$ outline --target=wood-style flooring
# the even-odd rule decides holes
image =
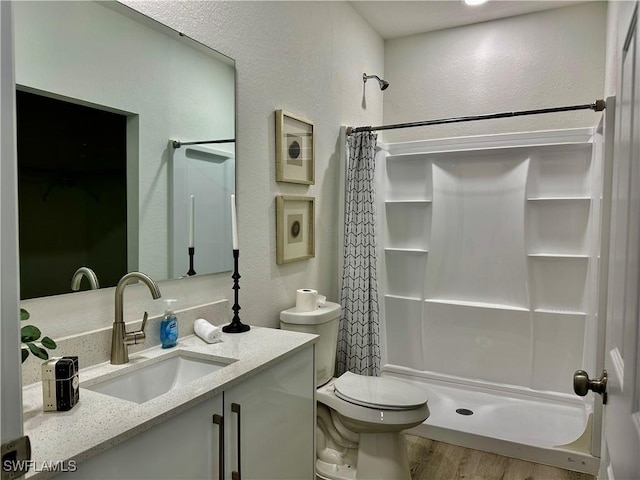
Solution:
[[[410,435],[406,435],[407,439],[412,480],[564,480],[596,480],[593,476],[530,462],[448,444]]]

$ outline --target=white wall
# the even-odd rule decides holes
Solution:
[[[339,150],[338,137],[340,125],[382,121],[382,95],[370,95],[367,107],[363,109],[361,72],[383,68],[383,41],[346,2],[149,2],[126,0],[126,4],[236,59],[237,91],[237,182],[239,223],[241,288],[240,292],[241,316],[248,324],[278,326],[278,312],[295,304],[295,289],[306,286],[317,289],[334,301],[337,297],[337,247]],[[275,183],[275,109],[283,109],[310,119],[314,122],[316,135],[316,185],[310,187]],[[275,196],[279,194],[298,194],[316,196],[316,255],[314,259],[281,266],[275,264]],[[231,296],[231,280],[222,293]]]
[[[384,93],[384,124],[589,103],[604,96],[606,23],[606,2],[589,2],[578,5],[385,41],[385,78],[391,85]],[[384,141],[392,142],[473,135],[592,126],[597,124],[599,116],[588,110],[583,112],[563,113],[395,130],[382,132]]]
[[[382,93],[369,90],[363,107],[362,72],[383,70],[383,41],[346,2],[152,2],[127,0],[126,4],[235,59],[237,80],[237,182],[240,249],[240,300],[242,321],[252,325],[279,326],[278,312],[295,304],[295,289],[302,287],[316,288],[333,300],[337,299],[339,160],[339,130],[341,125],[376,124],[382,122]],[[274,112],[283,109],[310,119],[316,124],[316,184],[310,187],[275,183],[275,125]],[[316,258],[281,266],[276,265],[275,198],[279,193],[316,196]],[[110,325],[113,320],[113,288],[103,291],[30,301],[28,306],[33,318],[46,320],[45,333],[56,338],[49,325],[64,326],[63,334]],[[164,296],[178,298],[182,308],[233,296],[231,275],[219,274],[163,283],[161,287]],[[150,302],[148,292],[132,287],[125,300],[127,319],[139,318],[145,308],[152,315],[163,311],[160,302]]]

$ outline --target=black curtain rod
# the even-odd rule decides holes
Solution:
[[[480,120],[512,117],[539,114],[560,112],[578,110],[587,110],[601,111],[606,108],[606,104],[605,100],[599,99],[590,104],[578,105],[559,107],[532,110],[498,113],[472,116],[456,117],[433,120],[386,125],[381,126],[347,127],[347,136],[357,132],[370,131],[375,131],[424,126]]]
[[[220,140],[202,141],[187,142],[183,142],[175,140],[172,141],[173,148],[177,149],[183,146],[191,145],[210,144],[231,143],[235,143],[235,139],[224,139]]]

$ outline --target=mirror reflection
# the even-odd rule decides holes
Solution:
[[[155,279],[179,278],[189,271],[189,246],[197,275],[231,270],[230,195],[235,192],[235,142],[173,147],[172,141],[190,142],[235,138],[235,70],[234,61],[116,2],[68,2],[46,1],[14,3],[15,66],[17,90],[21,293],[23,299],[70,292],[75,271],[83,267],[94,273],[98,282],[89,282],[90,274],[80,275],[80,290],[113,286],[126,271],[141,270]]]

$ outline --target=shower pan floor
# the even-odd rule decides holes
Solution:
[[[586,450],[567,446],[582,436],[588,426],[590,413],[580,398],[573,401],[569,396],[566,401],[542,397],[533,397],[506,391],[502,392],[445,382],[410,378],[404,375],[392,375],[424,389],[429,397],[430,416],[423,424],[408,431],[412,434],[461,446],[550,465],[590,474],[597,473],[599,459],[590,455]]]

